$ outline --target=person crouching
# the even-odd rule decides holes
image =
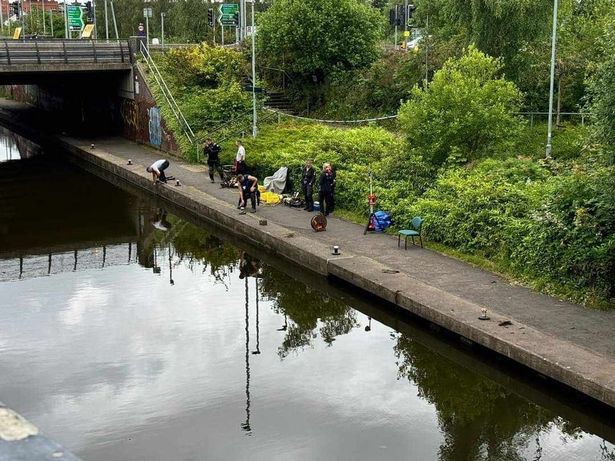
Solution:
[[[258,180],[255,176],[244,174],[237,175],[237,183],[239,191],[239,198],[238,207],[241,211],[239,212],[244,215],[248,197],[251,202],[251,213],[256,211],[258,188],[257,184]]]
[[[164,171],[170,166],[169,161],[164,159],[155,161],[151,166],[146,168],[146,172],[152,173],[152,179],[155,184],[158,181],[165,183],[168,182]]]

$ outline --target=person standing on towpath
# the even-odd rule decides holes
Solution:
[[[219,155],[221,147],[210,138],[208,138],[204,146],[204,152],[207,157],[208,169],[210,179],[211,183],[215,183],[214,176],[215,171],[217,171],[220,177],[221,181],[224,181],[224,178],[220,162]]]
[[[305,201],[305,205],[304,210],[311,212],[313,211],[313,188],[314,186],[316,173],[312,165],[312,160],[306,160],[305,165],[303,169],[302,180],[302,187]]]
[[[238,148],[235,160],[235,173],[239,175],[242,174],[247,174],[247,168],[245,160],[245,149],[241,141],[237,139],[236,144],[237,148]]]
[[[333,212],[334,208],[334,197],[336,178],[331,166],[328,162],[323,165],[323,170],[320,176],[319,185],[320,186],[319,193],[320,211],[326,216]]]

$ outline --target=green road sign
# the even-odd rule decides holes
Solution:
[[[69,27],[71,31],[81,31],[85,25],[82,18],[83,14],[83,11],[80,5],[68,5],[68,17]]]
[[[220,25],[225,26],[237,26],[236,15],[239,11],[239,4],[221,4],[219,7],[219,14],[218,21]]]

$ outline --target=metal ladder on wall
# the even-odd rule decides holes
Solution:
[[[140,52],[146,63],[150,72],[153,76],[173,114],[191,145],[196,147],[197,157],[198,162],[198,145],[196,145],[196,137],[193,131],[182,112],[171,92],[145,44],[141,41],[140,46]]]

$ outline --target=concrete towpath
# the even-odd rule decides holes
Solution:
[[[397,246],[397,237],[376,233],[363,234],[364,227],[332,216],[328,217],[328,226],[325,232],[315,233],[310,226],[311,213],[301,210],[280,205],[274,206],[261,205],[256,214],[304,236],[331,245],[338,245],[342,252],[347,251],[373,259],[387,266],[408,274],[420,281],[461,298],[486,307],[491,312],[497,312],[517,321],[605,356],[615,361],[615,312],[589,309],[539,293],[515,283],[511,283],[498,275],[428,249],[410,245],[407,251]],[[170,159],[171,163],[167,173],[176,177],[185,185],[194,187],[229,204],[236,205],[238,196],[237,190],[220,188],[219,176],[214,184],[210,183],[206,166],[189,164],[177,159]],[[145,166],[162,157],[161,153],[118,137],[109,139],[82,139],[69,141],[88,146],[94,142],[97,151],[106,151],[116,156]]]

